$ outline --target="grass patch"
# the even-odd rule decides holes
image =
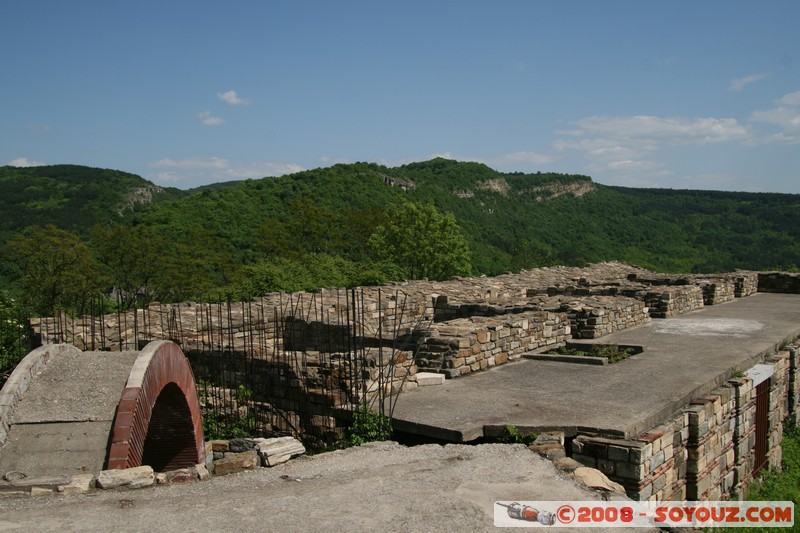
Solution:
[[[387,440],[391,438],[392,434],[391,422],[390,418],[379,412],[370,408],[367,404],[362,403],[353,413],[352,421],[340,443],[340,447],[358,446],[367,442]]]
[[[607,345],[593,345],[590,347],[563,347],[547,352],[548,354],[569,355],[579,356],[602,357],[607,358],[610,364],[616,363],[625,359],[634,354],[634,349],[630,348],[623,348],[615,344]]]

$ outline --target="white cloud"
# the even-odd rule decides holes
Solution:
[[[229,161],[223,158],[215,157],[207,157],[205,158],[188,158],[177,160],[169,158],[162,159],[154,162],[151,162],[149,166],[156,168],[189,169],[224,169],[229,167]]]
[[[764,137],[759,141],[763,144],[795,144],[799,142],[798,134],[800,134],[800,91],[789,93],[773,101],[777,106],[770,109],[752,112],[750,119],[755,122],[761,122],[774,125],[782,129],[784,131]]]
[[[353,162],[350,159],[341,157],[322,156],[318,158],[318,162],[323,165],[347,164]]]
[[[233,90],[231,90],[221,93],[217,93],[217,96],[222,100],[232,105],[248,105],[252,103],[250,99],[242,98],[238,96],[237,92]]]
[[[531,151],[520,151],[515,152],[485,157],[472,158],[466,159],[469,160],[483,163],[493,168],[501,169],[522,170],[526,167],[533,165],[541,165],[550,164],[556,160],[556,157],[549,155]]]
[[[748,137],[749,133],[747,126],[739,124],[736,119],[665,117],[646,115],[634,115],[632,116],[590,116],[575,122],[577,129],[558,132],[572,136],[608,136],[618,139],[645,139],[675,143],[702,143],[742,140]]]
[[[25,157],[21,157],[6,163],[10,166],[19,167],[29,167],[40,166],[45,165],[45,163],[31,160]]]
[[[750,128],[734,119],[712,118],[663,117],[650,115],[633,115],[629,116],[589,116],[574,122],[571,129],[556,132],[562,137],[553,143],[555,150],[564,153],[577,153],[585,156],[588,174],[602,177],[606,182],[629,186],[660,187],[666,180],[674,185],[674,178],[666,162],[662,160],[666,149],[684,146],[698,146],[735,141],[748,143],[754,138]]]
[[[789,93],[778,99],[774,102],[780,105],[791,106],[800,106],[800,91],[796,91],[798,92]]]
[[[197,116],[204,125],[211,126],[218,126],[224,124],[225,122],[224,118],[214,116],[208,111],[203,111],[205,112],[198,113]]]
[[[732,80],[728,88],[729,91],[739,92],[747,85],[754,82],[765,78],[765,75],[761,74],[755,74]]]
[[[299,172],[306,169],[301,166],[293,163],[273,162],[268,161],[252,163],[233,163],[224,158],[213,156],[178,159],[166,158],[149,163],[150,168],[163,170],[150,176],[154,182],[174,185],[179,184],[192,187],[216,182],[260,178],[271,176],[277,176]]]

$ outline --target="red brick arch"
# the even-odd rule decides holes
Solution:
[[[178,345],[170,341],[154,341],[147,345],[135,361],[119,403],[112,428],[112,433],[106,468],[111,469],[129,468],[148,464],[158,471],[164,471],[191,466],[205,461],[205,454],[201,410],[193,373],[189,362]]]

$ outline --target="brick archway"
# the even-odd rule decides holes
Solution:
[[[193,373],[189,363],[179,346],[170,341],[154,341],[147,345],[135,361],[122,394],[113,423],[106,468],[111,469],[129,468],[148,464],[158,471],[173,470],[204,462],[205,456],[201,410]]]

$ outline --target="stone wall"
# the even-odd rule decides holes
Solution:
[[[632,499],[649,501],[672,500],[683,500],[686,496],[687,443],[689,432],[686,416],[681,412],[671,421],[648,431],[634,439],[613,439],[594,436],[580,435],[572,441],[572,457],[587,466],[596,468],[605,474],[612,480],[621,484]]]
[[[584,268],[545,268],[494,277],[455,278],[449,281],[435,282],[424,280],[351,290],[321,289],[311,293],[269,294],[249,302],[150,304],[146,308],[97,317],[53,317],[31,320],[31,326],[45,344],[68,342],[81,349],[139,349],[150,340],[169,339],[179,342],[185,350],[250,350],[269,354],[284,344],[310,350],[339,351],[347,348],[354,324],[360,335],[389,341],[410,336],[434,323],[475,316],[492,316],[533,311],[567,312],[570,316],[573,337],[594,338],[648,322],[641,311],[647,309],[653,319],[673,316],[732,299],[731,292],[738,297],[749,295],[758,288],[758,273],[738,273],[710,276],[675,276],[658,274],[618,263],[602,263]],[[765,290],[797,290],[797,276],[783,274],[760,276]]]
[[[694,400],[669,421],[634,438],[622,439],[591,435],[579,435],[572,442],[572,457],[585,465],[599,469],[612,480],[623,485],[631,499],[652,501],[675,500],[719,500],[744,497],[754,478],[756,468],[756,441],[763,438],[766,448],[764,468],[780,468],[783,421],[788,418],[797,420],[800,415],[800,390],[797,372],[800,361],[800,347],[792,346],[789,350],[767,358],[766,364],[773,366],[773,375],[769,378],[767,422],[763,435],[757,431],[757,388],[752,377],[731,378],[725,385],[700,398]]]
[[[800,293],[800,274],[795,273],[777,272],[760,272],[758,275],[758,292],[787,293],[796,294]]]
[[[653,318],[668,318],[690,312],[702,308],[704,304],[703,292],[701,288],[695,285],[691,286],[674,287],[667,290],[651,292],[646,293],[645,300],[650,309],[650,316]]]
[[[750,296],[754,294],[758,291],[759,279],[759,274],[756,272],[748,272],[740,271],[734,276],[735,288],[735,297],[738,298]]]
[[[563,343],[570,337],[570,324],[565,314],[542,311],[529,311],[524,313],[487,317],[480,316],[452,320],[434,325],[425,337],[417,351],[416,362],[420,369],[444,373],[449,377],[456,377],[488,368],[521,358],[525,354],[539,350],[544,347]]]
[[[735,280],[728,278],[720,278],[716,279],[704,279],[699,281],[698,284],[702,290],[704,305],[715,305],[735,300],[736,294],[736,284]]]

